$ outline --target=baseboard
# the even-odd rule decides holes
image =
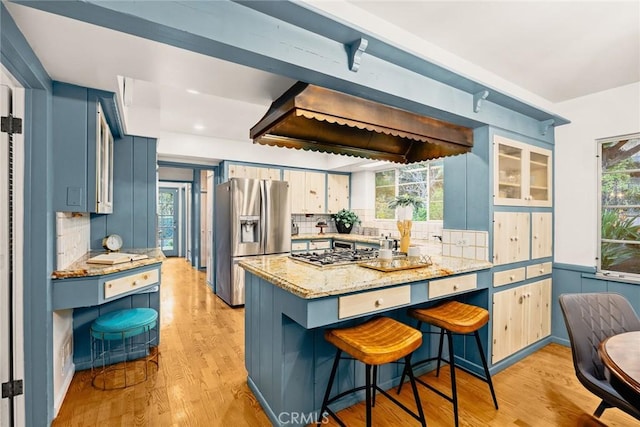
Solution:
[[[67,370],[67,374],[64,379],[61,389],[57,395],[54,404],[54,420],[58,414],[71,383],[75,372],[75,366],[72,362]]]

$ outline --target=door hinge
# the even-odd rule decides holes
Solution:
[[[2,398],[12,398],[19,395],[23,395],[23,380],[14,380],[6,383],[2,383]]]
[[[14,117],[14,116],[10,114],[7,116],[0,118],[0,131],[4,133],[13,134],[22,134],[22,119]]]

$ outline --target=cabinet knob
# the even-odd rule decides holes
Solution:
[[[453,288],[454,291],[458,290],[458,286],[456,285],[454,285]]]
[[[539,271],[541,274],[544,273],[544,269],[541,268]]]
[[[521,303],[522,305],[524,298],[523,296],[520,296],[518,301],[520,305]]]
[[[375,301],[375,305],[376,307],[380,307],[383,303],[383,298],[380,298]]]
[[[131,285],[133,287],[137,286],[139,283],[137,280],[134,280]]]
[[[512,275],[510,277],[509,275],[509,280],[512,281],[516,278],[514,277],[516,276]]]
[[[510,241],[514,241],[514,237],[510,237]]]
[[[518,241],[518,237],[517,236],[513,238],[515,239],[513,240]]]
[[[110,283],[108,284],[108,288],[112,288],[113,285]]]
[[[147,280],[148,279],[148,275],[146,274],[144,275],[143,276],[143,280]]]
[[[533,236],[534,239],[538,239],[538,236],[536,235]]]

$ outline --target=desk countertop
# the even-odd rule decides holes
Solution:
[[[52,271],[51,279],[58,279],[77,278],[110,274],[148,265],[160,263],[165,259],[163,252],[158,248],[138,248],[134,249],[123,249],[122,252],[127,253],[143,254],[148,256],[148,258],[134,261],[110,265],[91,264],[86,261],[95,256],[106,253],[105,251],[90,251],[65,269]]]

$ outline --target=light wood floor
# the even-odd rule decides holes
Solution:
[[[182,259],[167,259],[162,268],[160,368],[147,382],[120,391],[102,391],[92,388],[88,370],[76,373],[54,426],[270,426],[268,419],[246,384],[246,372],[244,368],[244,350],[243,309],[230,309],[210,291],[204,280],[204,273],[195,271]],[[550,345],[493,377],[500,409],[494,410],[486,384],[462,372],[458,374],[461,426],[640,426],[636,420],[616,409],[607,409],[599,421],[590,416],[600,401],[583,388],[575,377],[569,349],[558,345]],[[418,387],[429,427],[453,426],[451,404],[422,387]],[[381,396],[373,411],[374,426],[407,426],[419,424]],[[364,426],[364,406],[359,404],[338,413],[348,425]],[[439,380],[427,374],[425,378],[447,388],[448,371],[444,369]],[[410,408],[414,408],[410,387],[404,387],[400,397]]]

